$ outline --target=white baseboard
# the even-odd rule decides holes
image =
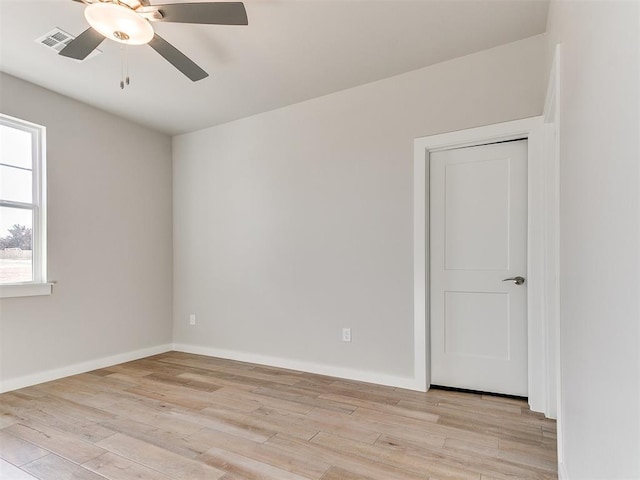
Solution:
[[[346,379],[419,391],[424,391],[420,383],[414,378],[389,375],[328,365],[251,353],[185,344],[173,344],[173,350],[181,352],[203,355],[286,369],[329,376]]]
[[[564,463],[560,462],[558,466],[558,476],[559,480],[569,480],[569,477]]]
[[[257,364],[347,379],[420,391],[424,391],[423,386],[415,378],[396,376],[309,362],[222,349],[183,344],[166,344],[114,355],[19,377],[0,380],[0,393],[6,392],[94,370],[167,352],[172,350]]]
[[[170,351],[173,348],[171,344],[161,345],[123,353],[49,370],[10,379],[0,380],[0,393],[6,392],[50,381],[69,376],[115,365],[121,363],[130,361]]]

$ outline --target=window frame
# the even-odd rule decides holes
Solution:
[[[32,280],[28,282],[0,283],[0,298],[45,295],[51,295],[52,284],[47,282],[47,225],[46,202],[47,197],[46,188],[46,127],[0,113],[0,125],[27,132],[31,135],[32,163],[32,203],[19,202],[0,199],[0,207],[4,207],[31,210],[33,219],[32,230]]]

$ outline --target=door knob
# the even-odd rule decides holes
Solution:
[[[507,278],[502,280],[503,282],[508,281],[512,281],[517,285],[523,285],[525,282],[525,278],[521,276],[515,276],[517,277]]]

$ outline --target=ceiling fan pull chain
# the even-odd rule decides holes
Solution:
[[[126,74],[125,83],[127,86],[130,85],[129,69],[128,50],[128,45],[124,45],[125,51],[125,72]]]
[[[128,64],[128,45],[121,45],[120,49],[121,55],[121,73],[120,88],[123,90],[126,86],[130,85],[129,69]]]
[[[120,88],[123,90],[125,86],[124,81],[124,47],[122,44],[120,48],[121,64],[121,73]]]

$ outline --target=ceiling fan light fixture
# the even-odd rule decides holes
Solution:
[[[107,38],[128,45],[141,45],[149,43],[154,38],[154,30],[150,23],[143,17],[130,8],[113,3],[105,3],[97,2],[86,6],[84,13],[85,17],[91,27]]]

